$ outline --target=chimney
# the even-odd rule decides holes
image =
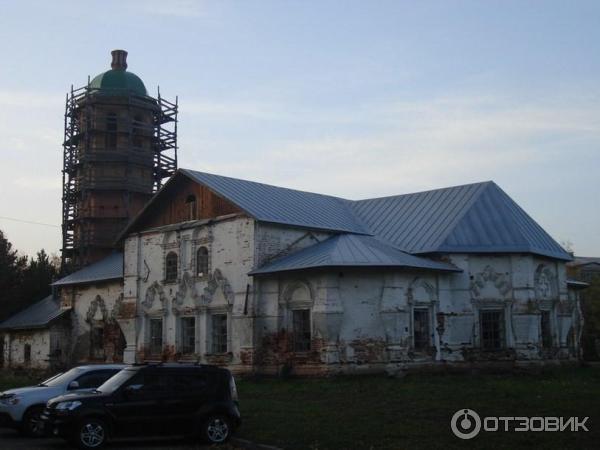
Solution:
[[[126,60],[128,52],[124,50],[113,50],[111,53],[112,57],[111,68],[114,70],[123,70],[123,71],[127,69],[127,64]]]

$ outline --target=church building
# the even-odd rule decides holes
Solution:
[[[139,84],[92,82],[73,108],[78,118],[97,115],[96,102],[108,114],[89,137],[84,133],[72,143],[78,154],[73,162],[74,180],[87,176],[87,185],[73,181],[74,196],[66,195],[63,256],[74,272],[54,283],[57,294],[56,308],[69,335],[64,361],[73,364],[86,361],[189,361],[226,366],[238,373],[251,373],[311,375],[389,371],[422,367],[461,366],[477,364],[513,366],[578,361],[582,323],[578,295],[581,284],[567,279],[566,263],[573,258],[493,181],[380,198],[353,200],[307,192],[176,167],[176,136],[177,104],[149,98],[140,79]],[[122,52],[112,69],[125,73],[126,63]],[[134,131],[139,121],[145,131]],[[118,116],[116,128],[110,114]]]

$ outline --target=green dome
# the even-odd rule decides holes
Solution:
[[[91,90],[100,90],[102,94],[111,95],[123,95],[129,93],[131,93],[142,96],[147,96],[147,91],[144,84],[140,78],[133,73],[120,69],[111,69],[97,76],[91,81],[90,86]]]

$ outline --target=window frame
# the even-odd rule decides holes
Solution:
[[[209,252],[208,247],[204,246],[200,246],[200,247],[196,249],[196,269],[195,271],[196,277],[201,278],[207,277],[210,269]],[[199,262],[203,261],[203,267],[205,270],[201,272],[200,269],[201,267]],[[200,254],[201,251],[205,251],[205,254],[201,255]]]
[[[540,338],[541,347],[545,350],[549,349],[553,347],[552,317],[552,314],[551,310],[540,310]]]
[[[418,352],[427,352],[432,346],[432,324],[431,322],[432,318],[431,309],[428,307],[414,307],[412,313],[412,321],[413,327],[412,337],[413,349]],[[419,334],[424,334],[417,339],[417,315],[425,315],[425,332],[423,333],[419,330]]]
[[[211,314],[210,318],[211,326],[211,354],[223,354],[228,353],[229,347],[229,318],[227,313],[221,312]],[[217,318],[222,321],[219,325],[218,331],[215,323]],[[223,317],[224,319],[224,327],[223,324]]]
[[[197,353],[196,348],[196,340],[197,318],[194,316],[183,316],[179,318],[179,326],[180,330],[179,333],[180,341],[179,346],[179,350],[182,355],[192,355]],[[192,339],[191,350],[186,341],[186,337]],[[193,321],[193,326],[185,325],[185,321],[186,322],[191,320]],[[191,327],[191,335],[186,336],[186,329],[189,333]]]
[[[23,352],[23,356],[24,364],[28,365],[29,364],[31,363],[31,347],[32,347],[30,343],[25,343],[24,345]]]
[[[480,346],[482,350],[491,352],[504,350],[507,346],[506,339],[506,311],[502,308],[479,309],[479,320],[480,342]],[[497,329],[493,330],[484,330],[484,327],[490,323],[495,323],[497,324]],[[489,320],[491,315],[496,315],[497,319],[493,320]],[[494,344],[490,346],[490,342],[494,342]],[[491,333],[492,337],[488,337]]]
[[[293,338],[292,343],[293,351],[297,353],[310,352],[312,348],[312,320],[310,308],[293,308],[291,311],[292,333]]]
[[[162,354],[164,347],[164,317],[150,317],[148,320],[148,349],[151,355],[158,355]],[[153,336],[153,323],[159,322],[160,320],[160,331],[159,336]],[[154,342],[160,339],[160,346],[157,346]],[[159,349],[159,351],[155,351]]]
[[[89,355],[90,359],[97,360],[104,360],[105,356],[104,340],[105,336],[105,328],[103,324],[92,324],[90,332],[90,342]],[[101,330],[100,336],[96,336],[96,331]],[[100,346],[96,347],[96,344],[101,344]]]
[[[165,272],[164,283],[175,283],[178,281],[179,267],[179,257],[177,253],[173,251],[169,251],[165,257]],[[173,258],[174,260],[174,265],[173,262]]]
[[[118,115],[114,112],[107,112],[105,122],[105,149],[109,150],[115,150],[118,146]]]

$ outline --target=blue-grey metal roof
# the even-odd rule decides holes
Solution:
[[[319,243],[273,261],[251,272],[250,275],[261,275],[280,272],[326,267],[397,267],[417,269],[445,271],[461,271],[451,264],[415,256],[401,251],[370,236],[350,234],[340,234],[327,239]]]
[[[357,201],[351,203],[354,211],[367,226],[373,234],[399,248],[410,253],[418,254],[438,252],[448,253],[532,253],[568,261],[572,257],[555,241],[501,189],[494,182],[484,182],[411,194]]]
[[[259,221],[316,229],[368,234],[370,233],[363,227],[352,212],[348,201],[337,197],[301,191],[254,182],[184,169],[179,170],[196,181],[206,186],[219,195],[233,203]]]
[[[258,221],[329,231],[371,235],[405,252],[415,254],[442,253],[531,253],[567,261],[571,260],[571,256],[501,189],[494,182],[484,182],[396,196],[355,201],[319,194],[300,191],[180,168],[176,176],[181,174],[207,187],[222,197],[233,203]],[[170,180],[156,196],[166,193],[172,184]],[[135,219],[123,233],[124,236],[134,224]],[[143,210],[151,210],[152,200]]]
[[[107,257],[82,269],[54,282],[53,286],[62,286],[94,282],[106,281],[123,278],[123,253],[113,253]]]
[[[44,328],[52,321],[70,310],[68,309],[61,309],[59,300],[51,295],[32,305],[10,317],[0,324],[0,329],[23,329]]]

